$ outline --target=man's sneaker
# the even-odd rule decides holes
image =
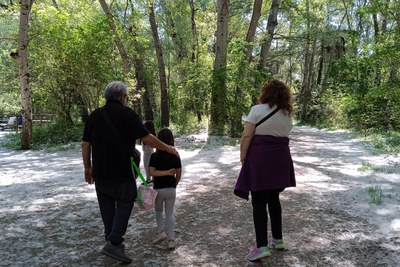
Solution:
[[[168,249],[175,249],[176,248],[176,244],[174,240],[169,240],[168,243]]]
[[[101,253],[105,255],[120,261],[126,263],[131,263],[132,261],[132,259],[125,254],[125,248],[123,244],[119,245],[113,245],[109,240],[103,248],[102,247]]]
[[[167,239],[167,234],[165,232],[161,232],[161,233],[157,235],[157,236],[153,241],[154,246],[155,244],[159,244],[165,240]]]
[[[285,250],[285,247],[282,239],[273,239],[272,242],[272,247],[277,250]]]
[[[266,245],[265,247],[261,247],[259,248],[255,247],[251,248],[250,252],[247,256],[247,259],[250,261],[255,261],[259,260],[264,257],[268,257],[272,255],[271,254],[269,249]]]

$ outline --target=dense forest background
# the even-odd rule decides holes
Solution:
[[[145,120],[155,120],[157,127],[168,126],[179,132],[190,132],[207,125],[210,135],[240,136],[242,129],[242,118],[256,102],[260,86],[266,79],[281,79],[290,86],[295,97],[295,122],[333,128],[348,128],[368,132],[400,132],[400,0],[174,0],[98,0],[36,0],[0,0],[0,115],[4,117],[13,114],[23,114],[21,148],[28,148],[35,139],[35,132],[48,131],[61,142],[79,139],[83,122],[90,112],[103,104],[102,91],[111,80],[124,80],[130,87],[130,106]],[[52,119],[45,130],[37,123],[41,118]]]

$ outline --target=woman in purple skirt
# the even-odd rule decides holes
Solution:
[[[282,237],[282,212],[279,195],[285,188],[296,186],[293,164],[289,146],[289,135],[293,126],[291,116],[293,112],[291,91],[282,81],[272,80],[264,83],[259,99],[259,104],[252,107],[245,124],[240,145],[240,159],[242,163],[242,167],[235,187],[234,194],[248,200],[250,191],[253,209],[253,218],[256,236],[256,247],[252,248],[247,256],[247,260],[254,261],[271,255],[268,245],[267,229],[268,213],[271,221],[272,242],[270,246],[280,251],[285,249]],[[269,114],[274,114],[259,125],[258,123]]]

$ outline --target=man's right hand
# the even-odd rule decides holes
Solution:
[[[167,152],[171,154],[175,155],[179,157],[179,153],[177,149],[175,149],[177,148],[173,146],[169,146],[169,150]]]
[[[92,168],[86,168],[84,171],[85,180],[88,184],[92,184],[94,183],[94,179],[92,175]]]

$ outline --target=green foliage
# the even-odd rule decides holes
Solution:
[[[359,136],[365,140],[365,141],[374,146],[374,154],[389,154],[396,155],[400,154],[400,132],[396,131],[375,131],[373,132],[368,132],[360,133]]]
[[[271,2],[263,4],[262,12],[254,41],[250,44],[244,42],[252,13],[253,1],[235,1],[230,4],[227,67],[221,75],[213,73],[215,35],[217,18],[215,1],[203,0],[193,2],[195,11],[193,19],[188,1],[161,1],[156,2],[156,18],[165,59],[168,82],[171,123],[180,132],[194,131],[206,123],[213,107],[215,132],[236,136],[240,135],[242,128],[241,116],[247,113],[259,93],[259,84],[272,77],[283,80],[296,90],[310,83],[310,100],[304,103],[297,103],[296,108],[300,113],[305,109],[307,122],[325,128],[349,128],[361,131],[368,136],[377,132],[398,133],[400,126],[400,77],[400,34],[398,21],[394,15],[400,11],[396,1],[343,2],[322,0],[306,6],[307,2],[290,0],[281,2],[274,38],[268,54],[267,68],[262,69],[258,66],[261,44],[267,35],[266,28]],[[29,54],[30,79],[32,92],[33,115],[44,113],[53,113],[60,131],[54,133],[59,140],[47,142],[62,143],[74,138],[68,134],[69,129],[81,124],[82,119],[102,103],[102,91],[109,81],[119,79],[135,84],[135,73],[123,73],[120,56],[115,45],[113,32],[103,11],[97,1],[85,0],[80,1],[58,0],[56,8],[53,1],[44,0],[34,3],[31,15]],[[140,1],[113,1],[110,5],[121,40],[126,48],[134,70],[136,56],[141,59],[148,88],[150,105],[153,109],[157,120],[160,100],[158,71],[145,3]],[[18,65],[18,61],[10,57],[10,52],[16,52],[18,39],[19,4],[10,1],[9,8],[0,8],[0,115],[21,111]],[[396,152],[396,138],[382,137],[382,150]],[[310,77],[304,82],[305,60],[310,60]],[[244,52],[249,44],[253,49],[252,60],[248,63]],[[222,87],[221,94],[212,93],[212,88]],[[344,50],[337,50],[338,39],[343,44]],[[378,24],[374,24],[374,17],[378,18]],[[210,106],[217,100],[217,107]],[[314,59],[306,59],[306,54]]]
[[[368,203],[371,204],[379,205],[382,204],[383,198],[383,193],[381,188],[378,184],[377,186],[369,186],[367,190],[367,193],[369,197],[369,199]]]
[[[54,148],[57,149],[64,149],[70,147],[64,145],[74,142],[81,142],[83,129],[82,125],[71,126],[70,128],[63,130],[63,126],[58,123],[50,123],[48,124],[34,124],[33,129],[32,139],[32,143],[31,148],[34,150]],[[21,140],[21,132],[17,133],[11,133],[6,135],[1,139],[0,146],[3,147],[14,150],[19,150],[21,146],[20,144]]]
[[[362,164],[362,166],[357,169],[358,171],[363,172],[373,171],[374,169],[371,163],[363,161]]]
[[[336,103],[337,107],[335,110],[328,110],[329,116],[321,119],[325,123],[329,121],[329,117],[336,117],[340,118],[338,123],[334,124],[339,127],[346,127],[358,130],[368,131],[372,130],[400,130],[400,124],[399,110],[400,106],[400,99],[395,95],[400,95],[400,86],[397,80],[389,80],[385,82],[376,81],[379,77],[374,68],[383,64],[380,59],[374,56],[364,56],[356,58],[344,58],[336,62],[332,66],[330,74],[332,81],[330,87],[322,97],[316,101],[323,106],[319,111],[325,110],[323,103]],[[387,66],[391,68],[394,66]]]
[[[59,147],[70,142],[79,142],[82,138],[82,134],[83,130],[82,125],[76,126],[72,126],[64,130],[62,130],[64,127],[57,123],[49,123],[51,124],[34,125],[32,139],[32,149],[42,149],[52,147]]]
[[[21,134],[20,132],[18,133],[13,132],[6,135],[2,138],[0,140],[0,146],[8,149],[15,150],[19,150],[21,147]]]
[[[186,113],[186,117],[184,119],[181,115],[181,120],[183,120],[182,122],[178,121],[171,123],[170,128],[172,132],[181,135],[193,133],[197,133],[203,131],[207,128],[208,120],[203,120],[200,124],[198,121],[196,116],[192,114],[188,113]]]
[[[184,128],[191,128],[194,118],[197,118],[197,124],[201,123],[202,119],[209,114],[208,112],[210,100],[211,87],[210,86],[210,79],[211,71],[210,67],[197,63],[187,63],[185,70],[185,78],[178,83],[171,83],[169,92],[170,106],[170,110],[175,111],[171,115],[171,120],[172,124],[180,125]]]
[[[230,59],[228,77],[226,100],[226,108],[228,112],[229,132],[231,137],[236,137],[241,136],[243,128],[241,117],[249,112],[252,103],[252,99],[257,97],[259,93],[259,89],[255,86],[257,74],[248,62],[246,58],[246,52],[247,44],[242,40],[236,39],[231,41],[229,48]]]
[[[71,117],[78,117],[83,109],[92,110],[99,104],[99,90],[102,90],[115,74],[115,63],[111,56],[115,53],[112,46],[113,41],[109,26],[104,16],[97,9],[89,13],[86,7],[87,2],[83,2],[79,6],[68,6],[72,10],[57,9],[51,6],[38,4],[33,11],[32,36],[30,55],[31,62],[33,101],[34,109],[39,108],[48,112],[57,114],[62,120],[71,121]]]
[[[17,51],[18,43],[18,31],[15,30],[18,29],[18,12],[17,5],[13,6],[10,5],[9,8],[0,8],[0,82],[0,116],[20,112],[21,108],[20,99],[20,91],[18,86],[19,80],[18,64],[17,60],[11,57],[10,54]]]

